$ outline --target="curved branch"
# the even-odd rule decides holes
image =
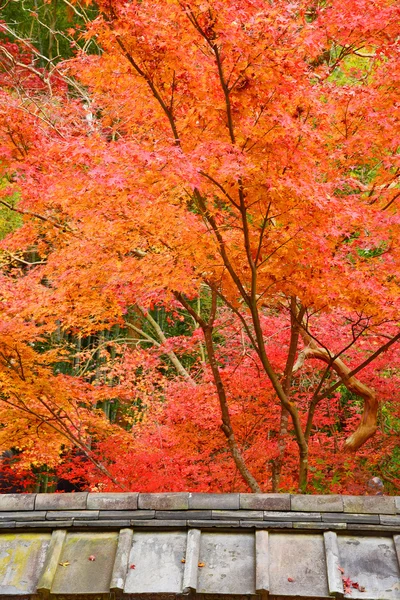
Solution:
[[[327,364],[331,365],[333,370],[339,375],[343,384],[348,390],[364,399],[364,409],[360,423],[355,431],[347,439],[345,443],[345,448],[352,451],[356,451],[359,448],[370,438],[374,435],[377,429],[377,424],[378,402],[375,391],[363,383],[354,376],[351,375],[351,369],[339,358],[332,360],[333,358],[326,349],[320,347],[311,339],[308,346],[300,353],[292,372],[298,371],[304,363],[306,358],[313,358],[321,360]]]

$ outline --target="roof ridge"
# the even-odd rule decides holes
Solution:
[[[321,495],[257,493],[220,493],[174,492],[152,493],[129,492],[119,493],[89,492],[74,492],[72,493],[48,493],[0,494],[0,513],[6,513],[60,511],[86,511],[94,513],[96,511],[140,511],[144,514],[148,511],[174,512],[179,511],[241,511],[234,513],[239,517],[242,511],[263,511],[267,513],[279,512],[292,514],[297,513],[314,513],[381,515],[400,515],[400,496],[362,496],[334,494],[330,495]]]

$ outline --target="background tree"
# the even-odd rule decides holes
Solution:
[[[3,49],[9,67],[2,80],[2,166],[9,185],[3,185],[3,207],[22,216],[23,225],[2,244],[6,255],[4,318],[19,330],[27,322],[25,339],[48,365],[75,364],[70,376],[82,386],[73,401],[84,405],[81,394],[104,401],[110,418],[110,398],[119,398],[113,417],[123,423],[118,448],[136,457],[161,418],[167,439],[184,439],[182,459],[208,465],[219,452],[213,442],[199,457],[187,441],[197,433],[185,422],[183,429],[169,408],[177,390],[182,419],[189,418],[188,405],[211,379],[219,406],[222,432],[237,470],[251,490],[292,486],[297,454],[299,488],[306,489],[309,461],[322,460],[316,446],[323,448],[326,464],[344,461],[339,451],[359,398],[366,403],[361,421],[345,444],[355,451],[376,433],[379,401],[393,395],[399,361],[392,349],[400,337],[398,326],[398,110],[394,81],[398,81],[398,6],[382,0],[374,8],[365,2],[316,5],[281,2],[266,7],[264,2],[123,3],[116,0],[97,3],[99,16],[90,23],[85,40],[95,40],[102,53],[80,52],[73,61],[32,66],[24,40]],[[106,434],[86,445],[86,455],[97,468],[102,453],[115,468],[123,468]],[[9,407],[14,390],[9,370],[15,355],[4,353],[4,400]],[[178,338],[160,327],[157,317],[164,312],[173,321],[186,323]],[[136,395],[138,376],[143,386],[132,416],[125,411]],[[248,404],[232,384],[241,374]],[[338,404],[340,396],[355,398],[347,411]],[[81,340],[78,350],[68,348],[68,335]],[[33,400],[17,400],[12,409],[19,411]],[[290,480],[281,468],[290,455]],[[94,418],[89,437],[102,428]],[[132,354],[131,343],[149,348]],[[224,485],[241,485],[229,475]],[[35,364],[35,355],[25,353],[28,364]],[[37,260],[27,260],[26,251],[34,252]],[[246,378],[251,367],[254,390]],[[276,407],[281,407],[280,424],[276,422]],[[51,374],[38,372],[39,383]],[[168,451],[163,447],[160,460],[167,460]],[[125,432],[131,419],[133,434]],[[103,465],[105,478],[113,472]]]

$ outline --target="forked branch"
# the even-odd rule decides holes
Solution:
[[[316,342],[307,336],[308,346],[301,351],[295,364],[293,370],[294,373],[300,369],[306,359],[318,359],[329,365],[339,376],[344,386],[351,392],[364,399],[364,408],[360,423],[357,428],[347,439],[345,443],[345,448],[352,451],[356,451],[370,438],[374,435],[377,429],[377,424],[378,402],[375,391],[355,377],[351,375],[351,369],[339,358],[333,358],[330,354],[327,349],[318,346]],[[320,395],[317,400],[322,398]]]

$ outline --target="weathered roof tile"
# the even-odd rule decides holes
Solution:
[[[155,519],[155,510],[122,510],[118,511],[116,510],[112,511],[104,510],[99,510],[99,519],[110,519],[108,520],[117,519]]]
[[[380,518],[380,524],[385,525],[396,526],[400,526],[400,514],[399,516],[391,515],[380,515],[379,520]]]
[[[51,535],[50,533],[29,532],[25,533],[0,534],[0,572],[2,576],[0,579],[0,595],[6,598],[19,597],[30,597],[30,594],[35,594],[40,575],[44,565],[47,551],[50,543]]]
[[[319,513],[295,512],[296,511],[286,512],[280,512],[278,511],[274,512],[268,511],[264,511],[264,520],[269,521],[307,521],[312,522],[321,521],[321,514]]]
[[[155,493],[151,494],[145,493],[139,493],[138,508],[141,509],[166,510],[185,510],[189,508],[189,493]]]
[[[223,521],[215,520],[188,520],[188,526],[197,528],[225,528],[238,527],[238,521],[236,520]]]
[[[0,511],[29,511],[34,510],[35,506],[35,500],[36,494],[0,494]]]
[[[291,495],[291,510],[296,511],[321,512],[343,512],[343,497],[339,495]],[[361,510],[356,512],[362,512]]]
[[[201,594],[226,594],[235,596],[255,594],[255,574],[254,570],[255,560],[255,545],[254,534],[247,531],[242,533],[238,544],[237,534],[231,532],[213,531],[202,533],[200,544],[200,561],[204,566],[199,569],[197,591]]]
[[[138,507],[138,493],[89,493],[87,499],[87,509],[92,510],[107,510],[111,511],[120,510],[136,510]]]
[[[79,519],[84,520],[91,520],[98,519],[99,515],[99,511],[89,510],[81,510],[83,511],[75,510],[61,510],[59,511],[47,511],[46,515],[46,519],[51,520]]]
[[[340,522],[353,523],[380,524],[379,515],[362,514],[342,513],[322,513],[322,521],[327,522]]]
[[[397,513],[400,513],[400,496],[396,496],[398,497],[395,497],[395,501],[396,509]]]
[[[293,522],[289,521],[247,521],[243,520],[245,521],[240,521],[240,527],[252,527],[260,529],[272,529],[293,528]]]
[[[386,525],[380,524],[376,525],[366,524],[362,524],[356,523],[358,524],[348,524],[348,529],[354,531],[366,531],[378,533],[381,532],[386,532],[395,533],[400,532],[400,525]]]
[[[186,511],[156,511],[155,515],[156,519],[175,519],[184,520],[191,519],[206,520],[212,518],[212,510],[188,510]]]
[[[26,521],[31,520],[35,521],[40,520],[45,520],[46,516],[46,511],[31,511],[11,512],[0,512],[0,522],[9,521],[7,520]]]
[[[286,532],[281,532],[270,535],[270,566],[269,570],[270,576],[270,594],[274,596],[284,596],[288,597],[301,596],[308,598],[318,597],[323,598],[329,596],[325,554],[323,536],[319,533],[293,534]]]
[[[212,519],[225,519],[223,520],[237,519],[246,520],[244,519],[257,520],[263,520],[263,511],[249,510],[238,510],[234,511],[224,510],[212,510]]]
[[[34,528],[41,529],[39,528],[50,529],[54,529],[58,528],[71,527],[73,524],[73,520],[72,519],[68,520],[61,520],[53,521],[48,520],[32,521],[18,521],[18,527],[24,528]]]
[[[233,493],[234,494],[194,493],[189,493],[189,509],[204,509],[235,510],[239,509],[239,494]]]
[[[117,548],[118,532],[78,532],[72,531],[67,534],[58,563],[51,589],[51,594],[60,595],[96,594],[109,593],[112,572]]]
[[[38,510],[73,510],[86,509],[86,504],[88,493],[86,492],[80,492],[76,493],[66,493],[60,494],[46,493],[36,494],[35,509]]]
[[[9,520],[11,521],[0,522],[0,529],[8,529],[15,528],[16,526],[16,521],[13,521]]]
[[[336,597],[341,597],[343,594],[343,585],[341,569],[337,536],[336,532],[328,531],[323,534],[326,560],[327,574],[327,578],[329,594]]]
[[[131,525],[138,527],[154,527],[155,522],[157,524],[157,528],[181,528],[186,526],[186,520],[174,520],[170,519],[160,520],[162,519],[154,520],[146,520],[132,520]]]
[[[346,596],[356,600],[364,598],[372,600],[398,600],[400,596],[399,584],[400,580],[400,570],[392,537],[368,535],[361,536],[361,531],[356,535],[337,535],[340,559],[340,564],[344,571],[344,575],[352,581],[358,583],[360,589],[352,588],[352,595]]]
[[[381,496],[343,496],[344,511],[350,513],[370,513],[377,514],[381,513],[388,514],[396,514],[395,497]]]
[[[130,521],[125,519],[117,520],[97,520],[93,521],[89,520],[74,519],[73,524],[74,527],[89,528],[97,529],[106,528],[111,528],[116,529],[120,527],[130,527]]]
[[[129,528],[125,528],[120,530],[119,534],[116,554],[111,578],[110,587],[111,592],[115,593],[119,593],[123,592],[127,576],[128,571],[129,557],[132,546],[133,538],[133,530]]]
[[[240,493],[240,508],[249,510],[286,511],[291,509],[290,494],[280,493],[271,494],[247,493]]]
[[[308,530],[312,529],[319,530],[328,530],[335,529],[333,530],[342,529],[347,529],[347,523],[342,523],[344,522],[338,523],[332,522],[328,523],[324,522],[303,522],[297,521],[299,522],[293,522],[293,528],[297,529]]]
[[[184,564],[181,560],[185,554],[187,543],[187,533],[183,531],[166,531],[151,535],[145,532],[134,532],[134,538],[128,562],[134,565],[134,569],[128,569],[124,589],[124,594],[137,594],[145,599],[145,594],[151,594],[149,598],[156,598],[158,594],[169,594],[171,598],[182,592],[183,582]]]

